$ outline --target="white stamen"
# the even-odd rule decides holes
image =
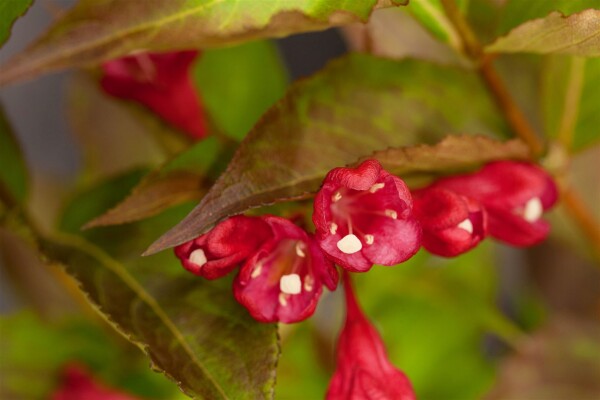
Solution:
[[[367,234],[363,236],[367,245],[372,245],[374,242],[374,235],[368,234]]]
[[[358,238],[358,237],[353,234],[348,234],[336,243],[339,250],[346,254],[354,254],[362,249],[362,244]]]
[[[389,209],[386,209],[385,211],[385,215],[393,219],[397,219],[397,212],[393,210]]]
[[[297,274],[293,273],[288,275],[283,275],[280,279],[280,289],[282,293],[294,295],[300,293],[302,286],[300,276]]]
[[[205,254],[203,250],[201,249],[196,249],[190,254],[189,259],[191,262],[199,266],[202,266],[207,263],[207,259]]]
[[[284,293],[280,293],[278,299],[281,306],[287,306],[287,295]]]
[[[303,258],[307,256],[303,250],[304,245],[300,242],[298,242],[295,247],[296,254],[300,257],[301,257]]]
[[[527,202],[523,210],[523,218],[527,221],[532,223],[537,221],[542,216],[543,212],[543,206],[540,199],[538,197],[534,197]]]
[[[473,232],[473,225],[470,219],[465,219],[458,224],[457,227],[466,231],[470,234],[474,233]]]
[[[332,197],[332,201],[335,202],[339,201],[342,197],[341,193],[340,192],[336,192]]]
[[[254,269],[251,274],[251,278],[253,279],[259,276],[262,270],[262,266],[263,265],[259,264]]]
[[[338,227],[338,225],[332,222],[330,225],[330,232],[333,236],[337,231]]]
[[[314,286],[314,280],[311,275],[306,275],[304,279],[304,290],[308,292],[312,291]]]
[[[373,185],[372,185],[370,189],[369,190],[370,193],[374,193],[381,189],[385,187],[385,183],[377,183]]]

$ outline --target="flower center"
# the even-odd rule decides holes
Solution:
[[[523,208],[520,213],[526,221],[533,223],[540,219],[543,213],[543,206],[540,199],[538,197],[534,197],[527,202]]]
[[[208,262],[207,258],[204,252],[201,248],[200,248],[191,252],[190,256],[189,257],[190,262],[191,262],[201,267],[202,266]]]
[[[394,219],[398,219],[398,211],[391,209],[379,209],[374,208],[370,205],[371,201],[365,204],[365,196],[376,196],[377,192],[385,187],[385,183],[382,182],[373,184],[368,190],[360,191],[345,188],[341,188],[332,195],[331,201],[332,220],[329,225],[329,230],[332,235],[336,234],[340,229],[343,236],[337,243],[337,248],[342,252],[346,254],[353,254],[359,252],[366,245],[372,245],[376,239],[374,234],[366,232],[370,227],[367,221],[374,216],[384,217]]]
[[[457,227],[466,231],[470,234],[474,233],[473,232],[473,225],[470,219],[467,218],[458,224]]]

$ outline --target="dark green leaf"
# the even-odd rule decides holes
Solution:
[[[193,238],[226,216],[285,199],[300,197],[317,190],[325,174],[332,168],[352,163],[376,150],[422,143],[435,143],[449,133],[468,132],[492,135],[504,132],[505,126],[477,78],[465,71],[412,61],[398,63],[365,55],[353,55],[333,62],[324,70],[312,77],[292,86],[285,98],[268,111],[241,145],[227,169],[193,212],[177,226],[152,245],[147,253],[153,253]],[[469,93],[468,106],[465,102],[464,93]]]
[[[33,0],[5,0],[0,3],[0,48],[5,43],[10,36],[11,29],[16,19],[25,14],[33,2]]]
[[[2,191],[6,190],[8,196],[22,204],[24,203],[27,192],[27,184],[28,174],[19,144],[13,134],[12,130],[0,104],[0,195],[3,195]]]
[[[12,82],[67,67],[87,65],[122,56],[139,49],[154,51],[188,48],[205,48],[226,45],[263,37],[277,37],[299,32],[318,30],[351,22],[366,21],[374,8],[405,4],[407,0],[355,0],[350,2],[345,0],[277,0],[265,2],[246,1],[172,0],[167,1],[151,0],[140,1],[118,0],[82,0],[62,18],[41,38],[25,51],[4,65],[0,84]]]
[[[81,233],[84,239],[70,235],[43,241],[43,248],[48,256],[61,262],[102,314],[122,333],[150,356],[154,367],[176,381],[189,396],[210,399],[241,399],[272,398],[275,380],[275,367],[278,356],[276,325],[258,323],[251,318],[246,310],[235,301],[231,289],[231,279],[208,282],[185,271],[171,251],[152,257],[139,258],[139,254],[146,245],[149,237],[179,219],[190,207],[185,206],[172,209],[158,216],[137,223],[114,227],[92,229]],[[96,214],[96,210],[109,208],[112,204],[112,196],[118,197],[129,191],[134,182],[135,172],[82,192],[76,196],[66,209],[62,224],[63,230],[77,232],[76,227]]]
[[[194,76],[206,110],[212,117],[216,125],[225,133],[231,137],[240,140],[246,135],[262,114],[284,94],[287,84],[287,77],[285,69],[274,45],[267,41],[258,41],[229,48],[211,49],[204,52],[194,68]]]
[[[592,57],[600,57],[600,10],[589,9],[569,16],[565,16],[558,12],[554,12],[543,18],[528,21],[510,31],[507,35],[499,38],[485,48],[487,53],[502,53],[527,52],[545,54],[565,54]]]
[[[566,148],[572,151],[580,151],[600,141],[600,113],[598,113],[598,103],[600,99],[600,58],[587,58],[554,56],[546,59],[542,73],[542,112],[545,125],[545,132],[547,136],[557,139]]]

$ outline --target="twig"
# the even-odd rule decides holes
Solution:
[[[600,228],[594,219],[590,211],[577,192],[571,187],[564,187],[562,193],[562,203],[571,218],[586,237],[592,246],[592,250],[598,259],[600,259]]]

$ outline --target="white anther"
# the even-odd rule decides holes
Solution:
[[[314,280],[311,275],[306,275],[304,279],[304,290],[308,292],[312,291],[314,286]]]
[[[330,232],[332,235],[336,233],[338,228],[338,225],[332,222],[331,224],[330,222]]]
[[[397,219],[397,212],[395,210],[387,209],[385,211],[385,215],[393,219]]]
[[[262,266],[263,265],[259,264],[254,269],[251,274],[251,278],[253,279],[259,276],[262,270]]]
[[[523,218],[527,221],[532,223],[537,221],[542,216],[543,212],[543,206],[540,199],[538,197],[534,197],[527,202],[523,210]]]
[[[341,193],[340,192],[336,192],[332,197],[332,201],[335,202],[339,201],[342,197]]]
[[[346,254],[354,254],[362,249],[362,244],[358,238],[358,237],[353,234],[348,234],[336,243],[339,250]]]
[[[297,255],[298,256],[302,258],[306,257],[306,255],[304,251],[303,250],[304,245],[300,242],[297,242],[296,246],[295,247],[295,251]]]
[[[301,291],[302,286],[300,276],[297,274],[293,273],[288,275],[283,275],[280,279],[280,289],[283,293],[292,295],[299,294]]]
[[[278,299],[281,306],[287,306],[287,297],[288,295],[284,293],[280,293]]]
[[[370,189],[369,190],[370,193],[374,193],[381,189],[385,187],[385,183],[377,183],[373,185],[372,185]]]
[[[374,242],[374,235],[368,234],[367,234],[363,236],[367,245],[372,245]]]
[[[465,219],[458,224],[457,227],[466,231],[470,234],[474,233],[473,232],[473,225],[470,219]]]
[[[208,261],[204,252],[202,249],[196,249],[190,254],[189,258],[190,262],[191,262],[199,266],[202,266],[208,262],[206,261]]]

